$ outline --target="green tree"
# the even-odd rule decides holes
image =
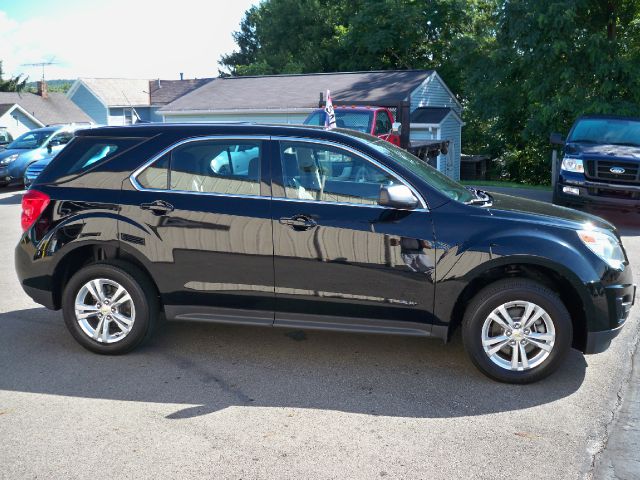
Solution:
[[[3,77],[4,72],[3,71],[2,61],[0,59],[0,92],[17,92],[22,90],[25,88],[28,78],[21,75],[4,80]]]
[[[548,138],[550,131],[561,131],[566,133],[577,116],[590,113],[605,113],[636,116],[640,100],[640,2],[627,0],[505,0],[497,3],[492,16],[496,34],[470,51],[466,60],[469,67],[465,89],[469,99],[469,111],[483,123],[489,151],[505,158],[505,174],[510,177],[537,183],[549,182],[550,176],[550,148]]]

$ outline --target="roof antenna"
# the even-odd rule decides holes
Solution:
[[[143,122],[141,118],[129,100],[127,96],[124,91],[121,91],[125,99],[129,105],[133,114],[134,114],[137,120],[136,123],[145,123],[147,122]]]

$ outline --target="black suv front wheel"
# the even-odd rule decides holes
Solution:
[[[66,325],[73,337],[84,347],[94,352],[104,354],[121,354],[132,350],[150,337],[154,329],[158,315],[158,304],[153,287],[144,274],[134,267],[129,266],[100,263],[86,266],[76,273],[67,283],[63,296],[63,312]]]
[[[477,293],[470,303],[466,311],[463,327],[463,340],[465,348],[473,363],[486,375],[498,381],[509,383],[529,383],[537,381],[547,376],[557,369],[570,347],[572,338],[572,324],[570,316],[562,301],[553,291],[538,283],[527,279],[513,278],[495,282]]]

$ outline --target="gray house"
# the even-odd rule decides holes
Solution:
[[[450,140],[449,152],[438,159],[439,170],[454,178],[459,179],[461,146],[462,106],[436,71],[414,70],[399,71],[380,71],[220,78],[209,82],[160,108],[157,113],[167,122],[253,121],[264,123],[302,123],[308,114],[318,107],[319,94],[329,89],[334,101],[345,102],[353,101],[368,102],[374,105],[382,99],[389,99],[409,101],[412,113],[411,140]]]
[[[91,118],[61,93],[49,93],[46,88],[46,84],[39,82],[37,94],[26,92],[17,93],[13,92],[0,92],[0,127],[4,127],[14,138],[30,130],[52,124],[81,123],[91,123]]]
[[[97,123],[103,125],[129,125],[139,121],[148,122],[162,122],[162,117],[157,114],[158,109],[179,97],[201,86],[211,79],[168,80],[131,79],[112,78],[80,78],[74,82],[66,96],[72,101]]]

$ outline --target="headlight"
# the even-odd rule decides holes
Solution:
[[[12,162],[18,158],[19,154],[14,154],[9,156],[4,158],[5,159],[0,160],[0,165],[6,165]]]
[[[625,260],[623,251],[616,237],[612,235],[601,231],[589,230],[578,230],[577,233],[582,242],[599,257],[606,262],[612,267],[620,270]]]
[[[564,157],[562,161],[561,168],[562,170],[571,172],[584,173],[583,161],[580,159],[568,157]]]

